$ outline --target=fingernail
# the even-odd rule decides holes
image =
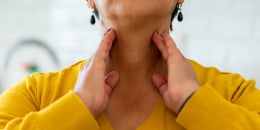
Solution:
[[[153,35],[157,35],[158,37],[159,34],[156,30],[153,34]]]
[[[168,32],[164,32],[162,35],[163,37],[164,35],[164,37],[169,35],[169,33]]]
[[[159,37],[162,38],[163,34],[164,33],[158,33]]]
[[[159,38],[162,39],[163,39],[164,33],[158,33]]]
[[[104,36],[113,29],[109,28],[104,34]]]

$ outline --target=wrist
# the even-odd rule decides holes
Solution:
[[[174,108],[175,113],[177,113],[178,114],[188,101],[195,92],[200,88],[199,85],[200,84],[195,83],[197,84],[187,84],[185,88],[187,89],[179,93],[180,94],[179,97],[180,97],[179,100],[178,99],[175,105],[175,110]]]
[[[193,92],[187,97],[186,98],[179,106],[176,112],[178,114],[179,114],[186,104],[194,94],[196,91]]]
[[[97,109],[95,109],[95,108],[89,96],[88,98],[86,95],[82,94],[79,93],[81,92],[76,92],[75,91],[76,95],[78,95],[81,100],[84,104],[85,106],[91,114],[95,117],[98,115]]]

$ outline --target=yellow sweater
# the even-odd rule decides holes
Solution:
[[[251,80],[247,81],[237,74],[225,73],[221,72],[216,69],[211,67],[207,68],[191,61],[195,71],[201,87],[188,101],[180,113],[177,115],[168,110],[162,100],[160,100],[149,117],[137,130],[224,130],[260,130],[260,91],[255,86],[255,82]],[[108,130],[112,129],[104,114],[95,119],[88,110],[76,94],[72,91],[81,67],[86,61],[82,61],[55,73],[36,73],[27,77],[19,83],[14,86],[0,96],[0,129],[11,130]]]

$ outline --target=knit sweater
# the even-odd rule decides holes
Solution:
[[[213,67],[205,67],[193,61],[190,61],[195,71],[196,75],[201,87],[186,103],[181,112],[177,115],[169,110],[165,105],[162,98],[159,101],[150,115],[136,130],[226,130],[260,130],[260,91],[256,88],[254,80],[246,80],[238,74],[222,72]],[[81,61],[73,65],[57,72],[43,73],[36,73],[26,77],[23,80],[6,91],[0,97],[0,129],[11,130],[113,130],[104,113],[98,117],[94,118],[82,101],[73,90],[74,86],[81,68],[87,61]]]

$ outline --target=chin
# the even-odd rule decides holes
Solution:
[[[174,10],[176,1],[174,0],[96,0],[96,4],[98,9],[99,10],[101,15],[103,15],[111,19],[111,18],[115,19],[116,18],[123,18],[136,19],[152,17],[158,17],[162,16],[171,15],[171,14],[173,11]]]

